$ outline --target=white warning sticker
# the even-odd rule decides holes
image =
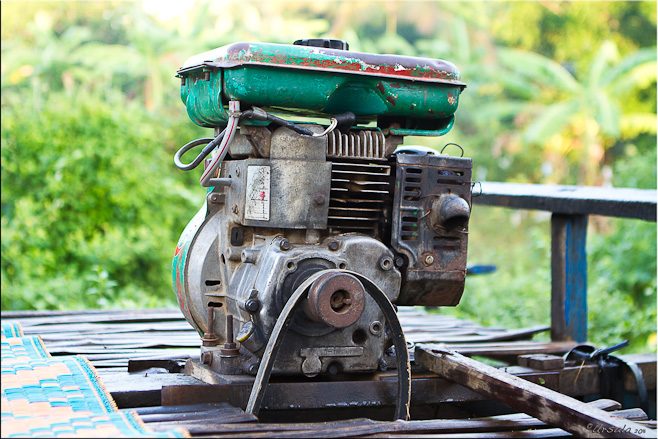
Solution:
[[[247,172],[245,210],[245,219],[268,221],[270,217],[270,166],[256,166],[252,165],[247,167]]]

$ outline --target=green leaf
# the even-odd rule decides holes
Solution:
[[[619,54],[615,43],[609,40],[602,43],[590,66],[589,74],[587,78],[587,85],[591,88],[595,88],[599,86],[601,77],[604,71],[605,67],[618,58]]]
[[[523,140],[528,143],[537,143],[541,144],[548,140],[549,137],[560,132],[576,113],[580,112],[580,102],[573,100],[554,104],[545,107],[543,111],[526,129],[523,134]]]
[[[620,133],[620,111],[617,105],[614,104],[605,91],[599,90],[594,94],[595,108],[594,117],[602,132],[606,133],[616,138]]]
[[[536,53],[516,49],[502,48],[497,48],[499,62],[513,74],[522,75],[544,86],[553,86],[564,92],[575,94],[581,93],[582,88],[573,76],[562,66],[558,63],[548,58]]]
[[[643,133],[654,135],[658,134],[658,124],[656,114],[652,113],[631,113],[622,115],[620,119],[620,129],[624,138],[630,139],[634,138]]]
[[[500,120],[509,118],[528,111],[537,110],[543,108],[541,105],[530,106],[526,101],[514,100],[504,100],[482,105],[478,107],[478,111],[474,115],[477,121],[484,123],[491,120]]]
[[[651,87],[651,84],[656,82],[657,72],[657,65],[656,61],[651,61],[637,65],[633,68],[627,71],[624,75],[619,77],[607,87],[611,94],[616,95],[620,97],[636,88],[645,89]]]
[[[650,62],[655,62],[657,59],[656,46],[648,48],[643,48],[625,57],[614,67],[606,71],[601,78],[601,85],[605,86],[614,82],[624,79],[632,70],[641,65]]]

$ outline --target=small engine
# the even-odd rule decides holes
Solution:
[[[434,153],[423,147],[401,146],[406,135],[442,135],[451,129],[460,93],[465,88],[454,65],[442,60],[351,52],[341,40],[301,40],[292,45],[253,43],[236,43],[190,58],[178,72],[181,82],[181,97],[193,122],[216,130],[213,137],[188,143],[175,155],[176,166],[187,171],[204,162],[201,185],[208,188],[206,202],[184,231],[174,252],[173,286],[183,313],[203,338],[201,361],[221,375],[255,375],[277,324],[287,328],[273,363],[273,373],[281,375],[315,375],[383,370],[396,367],[393,334],[384,311],[375,297],[377,291],[394,305],[453,306],[459,302],[464,288],[471,195],[471,159]],[[181,156],[196,145],[207,145],[191,164],[182,164]],[[289,299],[300,297],[287,322],[278,322]]]

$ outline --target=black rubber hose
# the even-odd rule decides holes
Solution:
[[[314,133],[310,130],[299,126],[293,123],[272,115],[268,113],[267,119],[272,122],[290,129],[300,134],[309,136],[313,136]]]
[[[250,119],[261,120],[261,121],[268,120],[278,125],[283,126],[292,130],[300,134],[309,136],[313,136],[314,133],[310,130],[307,129],[288,121],[272,115],[260,109],[255,110],[251,109],[243,112],[240,117],[240,121],[246,118]]]
[[[195,169],[223,139],[225,132],[223,131],[215,138],[205,138],[197,139],[186,144],[178,150],[174,157],[174,164],[180,169],[184,171]],[[208,143],[191,163],[185,164],[181,162],[182,155],[194,147],[205,143]]]

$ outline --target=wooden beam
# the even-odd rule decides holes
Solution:
[[[559,428],[581,437],[620,437],[625,438],[656,437],[655,432],[649,430],[643,425],[627,420],[616,418],[601,410],[593,408],[582,402],[549,389],[514,376],[449,350],[434,346],[416,345],[415,354],[416,363],[452,381],[472,389],[485,396],[528,414],[548,424]]]
[[[474,190],[473,203],[487,205],[524,209],[542,210],[571,215],[587,215],[592,214],[616,217],[633,218],[656,222],[657,191],[646,189],[618,188],[582,186],[526,184],[491,182],[481,182],[481,195],[478,196],[478,185]]]
[[[571,437],[568,433],[560,429],[550,429],[545,423],[524,414],[517,414],[467,419],[448,419],[405,421],[378,421],[358,418],[341,421],[290,423],[245,423],[239,418],[232,419],[230,424],[217,416],[214,410],[195,414],[183,413],[188,418],[172,416],[168,422],[157,422],[155,418],[143,418],[149,427],[157,431],[166,431],[178,422],[178,426],[186,428],[194,435],[213,435],[223,437],[304,438],[308,437],[323,438],[371,437],[403,437],[445,437],[491,437]],[[646,414],[638,410],[618,410],[611,413],[624,419],[639,418],[646,419]]]
[[[586,237],[588,217],[584,215],[571,215],[553,214],[551,219],[552,245],[551,265],[552,269],[551,300],[551,340],[556,341],[565,341],[572,340],[583,343],[587,341],[587,268]]]

